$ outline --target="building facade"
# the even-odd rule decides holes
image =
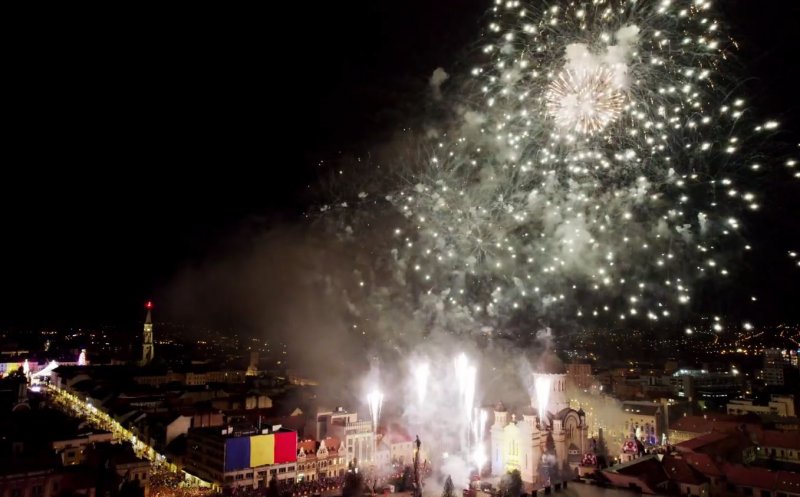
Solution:
[[[657,403],[642,401],[627,401],[622,403],[622,409],[625,415],[624,433],[630,436],[634,436],[645,444],[654,445],[660,444],[666,437],[667,429],[665,421],[664,410],[661,404]]]
[[[747,399],[735,399],[730,401],[727,405],[727,414],[732,415],[742,415],[752,413],[760,415],[784,417],[792,417],[796,416],[795,412],[794,397],[791,395],[780,396],[774,394],[767,405],[760,405],[754,404],[753,400]]]
[[[549,400],[544,408],[536,409],[536,401],[532,399],[531,405],[522,409],[519,415],[510,413],[501,402],[494,409],[494,422],[491,428],[490,460],[492,473],[498,476],[512,470],[519,470],[525,483],[539,487],[573,478],[576,470],[588,448],[588,431],[584,411],[571,409],[568,405],[566,391],[567,377],[566,372],[557,360],[550,359],[550,364],[540,372],[534,374],[534,384],[538,386],[549,385]]]
[[[329,437],[319,442],[312,440],[305,440],[298,445],[297,468],[296,480],[300,482],[305,481],[313,481],[344,476],[347,466],[346,459],[341,441],[334,437]]]
[[[296,480],[297,451],[297,432],[277,427],[260,430],[251,426],[244,427],[208,428],[190,429],[187,442],[187,455],[185,459],[185,471],[221,488],[249,487],[254,488],[266,487],[274,475],[278,480],[292,483]]]
[[[338,408],[334,411],[319,411],[307,427],[306,434],[312,436],[317,440],[321,440],[327,437],[333,437],[343,441],[347,464],[354,463],[361,465],[374,465],[378,462],[376,456],[376,436],[373,422],[369,420],[359,420],[357,413],[347,411],[342,408]]]

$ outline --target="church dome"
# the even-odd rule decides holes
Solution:
[[[562,361],[551,351],[547,351],[538,360],[536,369],[538,373],[553,374],[566,374],[566,369]]]

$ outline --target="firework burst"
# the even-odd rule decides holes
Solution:
[[[753,186],[762,166],[753,166],[755,152],[777,122],[754,122],[746,101],[733,93],[737,83],[725,68],[735,46],[718,21],[710,1],[659,1],[523,2],[515,0],[495,3],[483,50],[490,63],[472,69],[475,92],[466,89],[458,102],[483,102],[477,105],[458,103],[463,119],[442,134],[422,167],[416,167],[411,186],[388,196],[409,223],[397,232],[397,259],[430,298],[438,298],[437,309],[467,310],[476,325],[502,326],[519,314],[619,321],[642,318],[653,321],[670,318],[690,306],[697,281],[730,278],[736,258],[748,248],[743,227],[747,213],[759,209],[759,194]]]
[[[760,184],[777,170],[795,174],[796,158],[764,155],[764,143],[779,129],[778,121],[758,118],[741,94],[740,76],[730,68],[737,47],[708,0],[666,0],[650,1],[596,0],[575,2],[498,0],[491,7],[478,65],[462,77],[451,75],[451,89],[435,87],[441,104],[451,102],[457,118],[426,135],[423,153],[400,162],[401,186],[377,189],[370,199],[386,199],[400,219],[392,218],[389,279],[402,288],[369,293],[367,307],[386,309],[385,294],[395,303],[402,292],[409,294],[406,311],[427,328],[464,333],[483,333],[485,329],[520,331],[533,325],[584,322],[619,325],[625,322],[670,320],[690,314],[698,288],[732,281],[742,255],[752,248],[747,239],[748,223],[761,206]],[[376,316],[371,325],[393,327]],[[385,187],[388,175],[375,182]]]
[[[550,84],[545,96],[549,113],[555,120],[559,127],[582,134],[594,134],[600,131],[620,116],[625,98],[614,82],[612,72],[606,68],[599,68],[593,71],[584,70],[578,73],[569,69],[559,74]]]

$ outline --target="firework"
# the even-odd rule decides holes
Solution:
[[[373,423],[374,430],[377,431],[379,423],[382,405],[384,396],[381,392],[377,390],[372,390],[367,396],[367,401],[369,408],[370,413]]]
[[[730,279],[737,259],[748,247],[743,235],[747,214],[759,208],[759,195],[754,186],[763,166],[752,161],[762,142],[779,126],[774,120],[755,121],[745,99],[736,95],[737,81],[726,69],[735,47],[707,0],[636,2],[610,0],[566,2],[497,2],[493,7],[483,50],[489,62],[472,70],[473,80],[456,99],[462,120],[445,129],[422,164],[414,164],[409,186],[386,196],[409,222],[393,232],[398,245],[392,252],[399,274],[395,279],[425,290],[416,296],[420,313],[430,312],[445,329],[501,328],[518,316],[548,320],[656,321],[674,318],[692,305],[693,288],[701,281]]]
[[[423,405],[427,394],[428,382],[430,374],[430,368],[429,363],[425,362],[415,366],[412,370],[412,373],[414,381],[414,385],[418,401],[421,407]]]
[[[537,402],[537,408],[539,415],[540,421],[544,422],[546,418],[547,408],[550,392],[551,384],[551,380],[549,377],[542,375],[537,375],[535,378],[535,390]]]
[[[488,413],[483,409],[475,408],[473,417],[474,421],[474,425],[473,442],[474,440],[472,459],[479,471],[483,468],[487,460],[485,438],[486,424],[488,420]]]
[[[545,95],[548,111],[559,127],[583,134],[593,134],[598,132],[620,116],[623,107],[624,97],[614,83],[612,72],[605,68],[599,68],[590,72],[585,70],[578,73],[571,70],[567,70],[559,74],[549,86]]]
[[[458,391],[463,423],[462,438],[462,445],[465,449],[469,447],[470,443],[470,433],[473,429],[473,414],[475,395],[476,378],[477,370],[475,366],[470,364],[468,359],[465,354],[461,353],[456,358],[454,362],[456,379],[458,383]]]

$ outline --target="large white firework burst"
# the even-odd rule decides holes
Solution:
[[[606,68],[602,67],[592,70],[585,69],[578,72],[568,69],[562,72],[551,82],[545,95],[548,111],[562,129],[571,130],[581,134],[593,134],[602,130],[611,122],[615,121],[621,113],[624,97],[614,80],[613,73]]]
[[[491,321],[498,326],[520,314],[615,320],[670,318],[690,303],[697,279],[730,277],[733,258],[748,248],[743,236],[742,213],[759,208],[759,196],[746,185],[764,164],[754,164],[751,153],[777,123],[755,121],[745,100],[732,93],[735,83],[725,67],[733,45],[707,0],[663,0],[659,1],[603,0],[561,2],[496,0],[482,49],[488,62],[472,70],[474,94],[456,95],[464,119],[443,133],[423,168],[416,168],[411,187],[392,194],[390,198],[409,222],[396,230],[398,267],[410,273],[425,296],[439,299],[438,309],[470,309],[477,323]]]

